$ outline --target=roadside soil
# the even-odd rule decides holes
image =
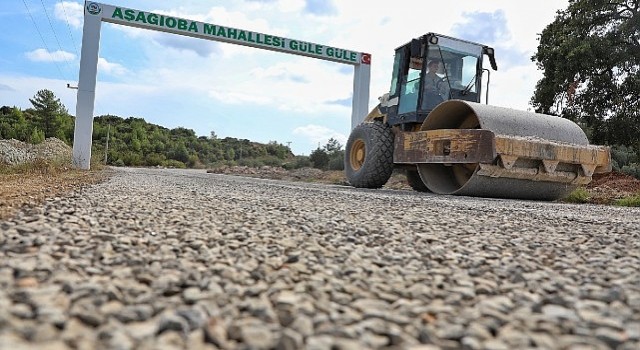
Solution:
[[[640,196],[640,180],[626,174],[617,172],[613,172],[605,174],[597,174],[593,176],[593,181],[585,187],[591,197],[590,202],[601,204],[608,204],[618,199],[633,196]]]
[[[45,169],[37,171],[33,170],[23,173],[0,174],[0,220],[6,219],[14,215],[18,209],[37,205],[43,202],[46,198],[57,197],[67,194],[84,186],[102,181],[108,177],[110,173],[108,170],[98,170],[86,171],[71,169]]]

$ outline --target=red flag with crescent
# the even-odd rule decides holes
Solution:
[[[371,54],[366,53],[362,53],[361,56],[361,63],[364,64],[371,64]]]

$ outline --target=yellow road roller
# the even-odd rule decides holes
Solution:
[[[404,168],[409,184],[414,190],[439,194],[542,200],[553,200],[563,197],[580,185],[588,184],[595,173],[611,172],[611,156],[609,147],[591,145],[582,129],[572,121],[554,116],[527,112],[488,105],[488,89],[490,71],[483,68],[483,59],[488,58],[492,69],[497,70],[493,47],[433,33],[428,33],[396,49],[390,91],[379,98],[380,102],[351,133],[346,145],[345,160],[346,178],[352,186],[360,188],[380,188],[387,182],[395,168]],[[481,103],[482,78],[486,71],[485,105]]]

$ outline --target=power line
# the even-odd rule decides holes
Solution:
[[[48,54],[52,57],[52,61],[53,61],[59,73],[62,80],[66,80],[62,71],[59,66],[52,54],[51,51],[46,43],[42,34],[33,16],[32,15],[30,10],[28,6],[25,1],[26,0],[22,0],[23,3],[35,28],[38,33],[43,44]]]
[[[65,20],[67,25],[68,32],[70,36],[72,44],[73,44],[76,55],[79,57],[79,51],[77,47],[76,43],[71,30],[66,10],[65,3],[63,0],[60,4],[61,4],[65,16]]]
[[[52,52],[48,46],[27,4],[24,0],[22,1],[36,30],[37,31],[44,46],[55,65],[62,80],[67,80],[64,75],[58,63],[53,56]],[[67,26],[68,31],[77,56],[80,57],[79,51],[75,43],[75,39],[73,37],[65,7],[63,1],[62,3],[63,11],[65,15],[65,19]],[[40,0],[53,33],[59,48],[60,48],[61,52],[64,52],[61,45],[56,33],[49,15],[43,0]],[[95,101],[95,106],[102,109],[100,103],[97,101]],[[71,65],[66,57],[63,56],[69,68]],[[69,83],[66,87],[72,88]]]
[[[54,36],[55,39],[57,43],[61,53],[64,56],[62,56],[67,64],[68,68],[72,67],[68,60],[64,54],[64,50],[61,45],[49,15],[43,0],[40,0],[41,3],[47,19]]]

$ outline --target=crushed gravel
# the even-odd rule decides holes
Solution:
[[[108,181],[47,202],[0,223],[0,349],[154,349],[367,349],[519,349],[524,348],[573,349],[639,349],[640,341],[640,209],[441,196],[394,190],[362,190],[346,187],[227,176],[200,171],[161,169],[118,169]]]

